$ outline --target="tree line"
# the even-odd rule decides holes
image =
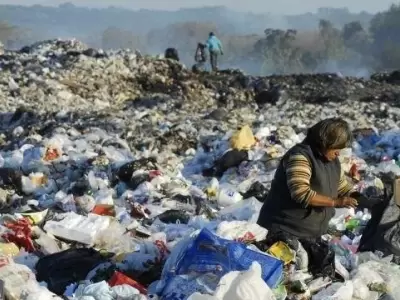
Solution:
[[[160,29],[153,29],[144,34],[138,34],[128,29],[122,29],[118,27],[109,27],[96,35],[91,34],[82,39],[91,46],[107,49],[114,48],[128,48],[137,49],[145,53],[155,54],[160,53],[167,47],[173,47],[177,48],[183,61],[188,64],[192,62],[197,43],[205,40],[210,31],[215,32],[224,44],[225,54],[221,62],[227,67],[238,67],[252,73],[277,73],[281,74],[307,72],[312,72],[348,69],[364,69],[370,72],[385,70],[400,69],[400,5],[393,5],[387,10],[377,14],[368,22],[362,21],[352,21],[341,26],[335,26],[332,21],[325,19],[320,20],[318,26],[315,30],[306,30],[266,28],[261,34],[235,34],[227,28],[222,29],[210,22],[200,22],[188,21],[172,24]],[[11,25],[6,22],[0,22],[0,40],[8,47],[16,47],[23,42],[27,43],[40,39],[41,35],[20,27]]]

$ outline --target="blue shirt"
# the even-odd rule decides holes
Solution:
[[[219,52],[221,53],[223,51],[221,41],[215,36],[210,36],[206,42],[206,45],[207,49],[211,52]]]

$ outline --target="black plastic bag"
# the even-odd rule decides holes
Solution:
[[[188,224],[190,217],[185,211],[179,210],[169,210],[155,217],[156,218],[157,218],[162,222],[168,224],[172,224],[177,223],[178,220],[181,224]]]
[[[35,267],[37,273],[36,277],[39,282],[43,281],[47,283],[49,290],[58,295],[65,293],[65,288],[72,283],[75,283],[85,279],[88,273],[98,265],[108,260],[108,258],[91,248],[81,248],[79,249],[68,249],[68,250],[53,254],[40,258]]]
[[[308,269],[314,277],[326,277],[335,278],[335,253],[330,247],[328,243],[323,241],[319,239],[315,241],[308,239],[298,239],[307,253],[309,258],[309,264]]]
[[[127,184],[127,185],[130,189],[134,190],[141,184],[150,180],[150,175],[146,173],[142,174],[140,174],[135,176],[131,178]]]
[[[155,163],[156,163],[156,159],[151,157],[152,158],[144,158],[140,159],[127,163],[120,167],[117,173],[118,178],[122,181],[125,182],[129,182],[132,178],[133,173],[138,170],[149,170],[153,169],[154,170],[156,168]]]
[[[392,196],[393,196],[392,189],[385,189],[382,201],[374,206],[371,211],[371,218],[368,222],[363,232],[358,249],[359,252],[370,251],[380,251],[387,255],[393,254],[399,256],[400,256],[400,207],[397,206]]]
[[[3,188],[11,188],[19,192],[22,190],[22,175],[23,175],[21,171],[10,168],[0,168],[0,187]]]
[[[383,201],[383,196],[378,193],[379,192],[372,189],[375,187],[369,187],[365,192],[367,196],[364,195],[358,192],[354,192],[350,194],[350,197],[356,199],[358,203],[357,210],[362,210],[367,209],[372,210],[375,206]]]
[[[227,152],[220,158],[216,161],[213,168],[205,170],[203,173],[204,176],[212,176],[221,177],[225,171],[229,169],[230,168],[239,166],[242,162],[248,160],[248,152],[244,150],[240,150],[234,149],[232,150]]]
[[[269,191],[268,190],[264,185],[257,181],[250,186],[249,190],[242,195],[244,199],[248,199],[249,198],[254,197],[261,202],[264,202],[264,200],[266,197]]]

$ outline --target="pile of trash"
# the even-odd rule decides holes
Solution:
[[[373,80],[366,80],[358,78],[344,77],[339,74],[321,74],[259,77],[249,76],[238,70],[227,70],[210,75],[208,72],[194,73],[177,61],[169,59],[148,57],[137,51],[124,50],[106,51],[89,48],[77,40],[48,40],[24,47],[18,51],[5,51],[0,57],[1,76],[0,81],[0,91],[3,111],[12,111],[22,104],[38,109],[55,112],[70,106],[70,110],[84,110],[95,104],[98,108],[109,108],[128,101],[147,102],[147,106],[155,102],[177,101],[188,108],[205,109],[218,105],[222,107],[233,107],[256,104],[260,107],[280,101],[294,100],[304,103],[344,102],[348,100],[369,102],[382,101],[395,105],[400,89],[389,81],[381,80],[382,76],[378,74],[372,76]]]
[[[121,299],[198,300],[285,299],[399,299],[400,261],[399,227],[400,211],[393,195],[400,190],[391,184],[400,173],[400,130],[396,125],[398,112],[395,107],[378,101],[360,102],[350,97],[337,104],[331,97],[321,106],[318,101],[304,99],[319,89],[333,98],[336,92],[325,87],[337,81],[360,90],[360,80],[324,75],[253,78],[234,71],[214,74],[193,74],[177,62],[159,58],[151,58],[127,51],[105,52],[88,48],[76,41],[46,41],[0,56],[1,76],[0,99],[4,113],[0,126],[0,299],[65,299],[78,300]],[[329,233],[314,243],[273,236],[255,223],[280,158],[290,148],[304,139],[306,128],[318,120],[334,116],[345,117],[355,130],[353,147],[342,152],[342,168],[357,190],[378,205],[364,210],[340,209],[331,221]],[[254,98],[262,82],[274,80],[276,85],[267,91],[281,95],[275,105],[261,103]],[[370,80],[363,87],[367,91],[397,90],[397,85]],[[286,84],[284,94],[275,88],[278,81]]]

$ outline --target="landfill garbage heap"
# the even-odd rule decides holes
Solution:
[[[234,70],[212,73],[193,73],[175,60],[143,56],[139,53],[125,50],[106,52],[89,48],[77,41],[50,40],[25,47],[19,51],[6,51],[0,58],[0,97],[2,114],[0,129],[0,299],[71,299],[75,300],[142,299],[276,300],[293,299],[400,299],[399,280],[400,247],[398,243],[400,211],[393,199],[392,179],[400,175],[400,131],[396,123],[400,120],[398,73],[376,74],[369,79],[343,78],[338,74],[329,74],[253,77]],[[319,120],[335,116],[344,117],[354,129],[354,147],[343,152],[341,158],[343,170],[359,192],[380,201],[379,207],[370,211],[339,210],[331,221],[329,234],[322,237],[320,244],[304,245],[295,241],[271,241],[267,230],[255,224],[260,208],[267,194],[280,157],[290,148],[304,139],[306,129]]]

